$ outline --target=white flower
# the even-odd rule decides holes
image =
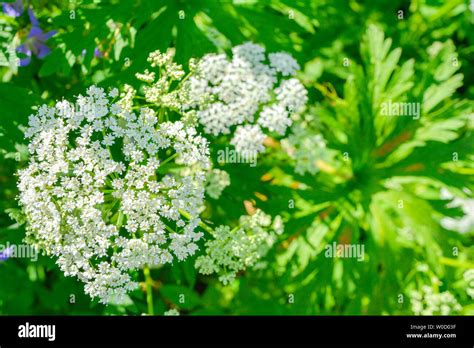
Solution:
[[[279,87],[275,91],[277,100],[281,105],[285,107],[291,112],[300,112],[306,104],[308,99],[307,95],[307,91],[301,83],[300,81],[295,78],[292,78],[288,80],[283,80]]]
[[[117,115],[111,112],[110,101],[102,89],[92,86],[87,91],[87,96],[78,96],[77,103],[81,106],[76,110],[64,101],[51,108],[42,105],[36,115],[30,117],[30,126],[25,134],[29,141],[30,162],[28,166],[19,172],[19,200],[27,218],[27,240],[35,246],[57,257],[57,263],[67,276],[75,276],[85,283],[85,290],[91,297],[98,297],[102,303],[126,300],[126,293],[137,286],[130,272],[144,267],[165,264],[177,259],[182,260],[196,252],[202,233],[194,231],[199,223],[199,209],[203,205],[205,173],[209,165],[207,141],[191,127],[186,127],[180,122],[166,122],[158,124],[154,110],[143,108],[138,115],[131,111],[134,91],[131,87],[127,87],[122,102],[125,111]],[[163,176],[167,162],[172,160],[179,167],[196,169],[183,176],[179,169]]]
[[[139,80],[144,82],[151,83],[155,80],[155,73],[153,72],[149,72],[147,69],[143,72],[145,73],[136,73],[135,75]]]
[[[285,139],[281,143],[282,147],[295,161],[295,172],[301,175],[308,173],[314,175],[319,171],[319,167],[317,165],[317,160],[324,160],[327,156],[326,143],[320,134],[314,134],[312,133],[302,126],[298,125],[292,128],[293,132]]]
[[[230,185],[230,175],[226,171],[218,169],[213,169],[207,174],[207,178],[206,191],[209,196],[214,199],[218,199],[221,195],[223,190]]]
[[[180,80],[184,76],[184,72],[181,66],[172,61],[175,53],[174,49],[169,48],[166,53],[162,53],[159,49],[149,54],[148,61],[152,67],[157,67],[161,68],[162,77],[166,77],[172,80]]]
[[[247,125],[243,126],[238,126],[230,143],[235,146],[236,150],[245,158],[251,158],[257,156],[258,153],[264,151],[264,147],[263,142],[266,137],[258,125]]]
[[[206,54],[198,64],[198,70],[199,68],[201,73],[206,79],[202,81],[208,81],[212,85],[218,85],[226,77],[223,73],[227,69],[229,64],[227,58],[225,54]]]
[[[164,316],[179,316],[180,314],[178,310],[176,309],[171,309],[169,310],[165,312],[164,311]]]
[[[119,92],[117,88],[112,88],[109,92],[109,97],[114,98],[116,98],[119,94]]]
[[[148,103],[152,103],[165,108],[177,110],[181,110],[185,106],[182,102],[180,98],[181,95],[175,90],[171,90],[171,87],[175,81],[180,81],[184,75],[184,71],[181,66],[173,62],[174,50],[169,48],[165,54],[158,50],[149,54],[148,61],[152,68],[160,68],[156,73],[147,69],[142,73],[137,73],[135,76],[141,81],[145,82],[147,84],[143,88],[145,99]]]
[[[291,122],[287,112],[299,112],[307,101],[306,89],[295,79],[285,80],[284,77],[293,74],[298,67],[296,61],[288,54],[280,52],[269,55],[270,65],[265,62],[265,50],[262,46],[248,42],[232,48],[232,56],[229,60],[225,54],[207,54],[197,64],[196,70],[183,86],[181,93],[183,99],[187,100],[186,110],[195,112],[198,120],[203,126],[205,132],[216,136],[222,134],[230,134],[234,126],[258,122],[270,130],[283,134]],[[262,109],[267,110],[260,114],[261,121],[257,120],[258,112]],[[275,87],[279,80],[281,83],[279,88]]]
[[[291,125],[292,121],[289,117],[289,114],[283,106],[276,104],[277,105],[268,106],[263,109],[258,120],[258,122],[261,126],[278,133],[281,135],[285,134],[287,128]]]
[[[198,257],[195,265],[201,274],[210,274],[217,273],[221,282],[225,285],[231,282],[235,279],[237,273],[251,267],[261,266],[265,263],[259,262],[268,252],[276,240],[275,233],[272,229],[272,218],[258,209],[255,214],[251,216],[242,216],[240,219],[240,226],[232,230],[227,226],[219,226],[213,232],[213,239],[206,241],[206,255]]]
[[[297,62],[292,56],[285,52],[279,52],[275,53],[270,53],[268,57],[269,57],[270,64],[276,71],[280,72],[283,76],[287,76],[294,75],[296,71],[300,69],[300,67]]]
[[[130,112],[132,111],[133,99],[135,97],[136,93],[135,89],[131,86],[127,84],[124,85],[124,90],[121,95],[121,98],[118,104],[123,111],[127,111]]]
[[[256,65],[265,59],[265,50],[262,46],[250,42],[246,42],[246,43],[236,46],[232,49],[233,55],[239,59],[247,61],[253,65]]]
[[[409,295],[413,313],[416,315],[452,315],[462,310],[462,308],[454,296],[448,291],[440,293],[435,292],[430,286],[425,285],[419,290],[412,290]]]
[[[222,103],[218,102],[213,104],[209,108],[202,110],[198,111],[197,115],[200,120],[205,126],[205,132],[215,135],[224,134],[228,134],[230,131],[230,127],[233,126],[236,118],[234,115],[232,110],[226,105]]]
[[[281,235],[284,231],[284,224],[282,219],[281,216],[277,215],[274,219],[272,227],[276,234]]]
[[[474,269],[470,269],[465,272],[464,271],[463,277],[466,283],[466,290],[467,294],[472,298],[470,299],[474,299]]]

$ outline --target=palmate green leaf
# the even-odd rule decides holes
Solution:
[[[215,51],[215,46],[204,34],[197,26],[194,19],[194,13],[188,11],[183,19],[179,20],[177,25],[176,48],[176,60],[180,63],[186,65],[190,57],[199,57],[211,52]],[[192,46],[189,42],[193,42]]]
[[[424,113],[428,113],[442,101],[447,98],[453,95],[456,89],[462,86],[463,76],[459,74],[450,78],[442,83],[438,85],[433,85],[429,87],[424,93],[423,98],[423,109]]]
[[[21,125],[26,125],[28,117],[32,112],[32,106],[36,105],[40,102],[40,98],[26,88],[19,87],[9,83],[0,83],[0,152],[9,151],[7,152],[15,151],[15,143],[23,143],[23,134],[19,127]]]
[[[433,111],[442,101],[452,96],[456,89],[462,86],[463,77],[462,74],[455,74],[460,68],[459,58],[452,40],[449,40],[443,43],[435,42],[427,49],[429,59],[422,64],[422,77],[421,82],[417,87],[415,92],[422,96],[423,104],[423,114],[427,115]]]
[[[79,58],[75,61],[81,66],[81,74],[90,73],[93,69],[93,82],[109,86],[119,82],[136,83],[134,74],[146,65],[146,59],[149,53],[158,49],[164,51],[169,47],[176,48],[176,60],[183,65],[192,57],[199,57],[207,53],[224,50],[248,40],[266,43],[272,52],[284,49],[294,53],[294,44],[298,41],[294,33],[306,33],[305,25],[299,25],[297,21],[288,18],[288,5],[284,8],[273,1],[255,4],[251,6],[229,2],[198,1],[188,2],[159,0],[145,3],[128,1],[123,4],[113,0],[101,2],[88,2],[87,5],[72,7],[74,13],[67,11],[56,11],[53,21],[53,27],[59,32],[52,40],[53,44],[65,44],[65,52],[71,51],[74,56]],[[50,75],[62,71],[58,68],[54,72],[51,64],[46,70]],[[102,55],[95,59],[93,53],[95,48],[100,49]],[[268,26],[269,19],[275,22],[275,26]],[[110,25],[117,27],[112,31]],[[278,35],[274,35],[277,27]]]
[[[66,76],[70,71],[72,66],[75,62],[75,57],[71,51],[65,52],[63,48],[58,47],[45,58],[45,62],[41,67],[39,71],[39,77],[45,77],[56,73],[60,73]]]
[[[458,130],[466,124],[465,120],[461,119],[446,119],[448,120],[443,120],[430,124],[425,127],[418,129],[415,136],[418,140],[425,141],[429,141],[429,140],[442,142],[447,143],[459,137]]]
[[[297,179],[309,188],[296,196],[295,206],[299,209],[292,216],[303,216],[311,203],[317,203],[333,210],[323,220],[316,214],[308,214],[309,220],[299,220],[305,227],[277,256],[279,270],[288,284],[288,292],[301,288],[300,297],[312,289],[316,298],[306,299],[305,306],[311,306],[311,313],[324,312],[323,302],[332,313],[380,313],[380,308],[386,309],[387,313],[410,313],[409,305],[397,304],[397,296],[405,291],[405,277],[415,266],[419,260],[424,260],[438,278],[451,277],[439,260],[443,257],[449,257],[456,239],[443,234],[438,220],[439,214],[429,199],[439,200],[440,187],[464,188],[470,181],[462,163],[453,163],[453,150],[461,158],[467,161],[473,149],[466,132],[472,106],[469,101],[452,98],[462,78],[449,63],[436,70],[445,59],[444,55],[455,55],[447,43],[431,56],[427,64],[416,64],[413,59],[403,60],[402,50],[392,47],[392,43],[377,26],[369,26],[361,44],[362,64],[352,64],[349,77],[345,83],[342,98],[329,88],[318,88],[328,100],[315,109],[319,124],[313,126],[323,132],[330,148],[349,156],[344,166],[349,167],[348,176],[341,175],[340,168],[327,177],[325,171],[337,164],[331,161],[315,177],[307,175]],[[363,244],[366,248],[366,261],[360,264],[351,260],[333,260],[329,267],[321,252],[325,245],[334,242]],[[418,119],[403,117],[384,117],[381,106],[388,101],[401,102],[427,103],[428,107],[421,107]],[[336,217],[340,220],[337,229],[321,233]],[[406,228],[411,232],[412,240],[407,237]],[[331,198],[331,192],[339,192]]]
[[[462,131],[466,126],[469,121],[470,116],[472,112],[472,103],[465,100],[459,101],[454,100],[444,101],[444,106],[438,108],[426,118],[421,118],[419,128],[408,131],[407,136],[410,139],[402,143],[389,154],[383,162],[378,166],[383,167],[388,167],[394,165],[411,155],[415,150],[418,151],[420,147],[426,146],[428,141],[447,143],[451,142],[457,139],[462,135]],[[433,163],[437,163],[442,162],[449,157],[438,157],[432,157]],[[457,148],[458,152],[463,150]],[[465,149],[469,151],[469,146]],[[451,153],[450,157],[452,157],[452,150]]]
[[[432,218],[433,212],[431,206],[424,201],[403,192],[391,191],[377,193],[374,197],[371,207],[374,225],[372,227],[373,236],[378,244],[390,244],[392,248],[396,248],[400,246],[396,239],[399,235],[399,230],[405,228],[409,229],[408,233],[412,233],[416,244],[430,253],[429,260],[432,267],[439,270],[439,264],[438,260],[441,255],[441,249],[435,241],[435,237],[439,236],[440,227]]]
[[[226,2],[220,2],[208,1],[199,9],[211,19],[211,23],[216,29],[233,43],[242,42],[245,40],[246,36],[242,32],[243,24],[240,19],[236,14],[236,11],[230,3]]]

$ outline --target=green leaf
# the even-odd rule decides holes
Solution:
[[[192,290],[186,287],[174,285],[165,285],[160,288],[161,294],[170,301],[177,306],[183,309],[192,309],[200,304],[200,299],[198,295]]]
[[[75,61],[75,55],[70,51],[64,53],[63,48],[58,47],[46,57],[44,62],[39,72],[39,77],[44,77],[52,75],[57,73],[68,74],[71,68]]]
[[[40,98],[26,88],[19,87],[9,83],[0,83],[0,108],[1,112],[0,117],[0,150],[15,151],[15,143],[23,143],[23,134],[18,127],[20,125],[26,125],[28,116],[32,113],[31,107],[40,103]]]
[[[427,114],[437,106],[442,101],[452,96],[456,90],[462,86],[463,77],[461,74],[457,74],[444,82],[438,85],[432,85],[426,89],[423,95],[423,113]]]

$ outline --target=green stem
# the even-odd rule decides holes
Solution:
[[[181,88],[181,87],[184,83],[185,81],[186,83],[186,79],[187,81],[189,77],[193,75],[190,73],[188,73],[178,84],[177,88]]]
[[[144,276],[145,276],[146,290],[147,307],[148,311],[148,315],[154,315],[153,294],[153,281],[150,274],[150,270],[148,266],[145,266],[143,270]]]
[[[168,232],[172,233],[176,233],[176,231],[172,229],[172,228],[165,224],[166,231],[167,229],[168,231]]]
[[[445,257],[442,257],[440,260],[441,263],[445,265],[453,267],[466,268],[472,268],[474,267],[474,263],[472,263],[468,261],[462,260],[458,260]]]
[[[139,105],[132,107],[133,110],[138,109],[140,109],[146,107],[156,106],[156,104],[150,103],[148,104]]]
[[[120,229],[121,228],[123,224],[124,216],[123,212],[120,209],[118,215],[116,225],[118,229],[119,231]]]
[[[165,113],[165,109],[162,107],[161,107],[158,113],[158,119],[160,123],[164,121],[163,118],[163,117]]]
[[[176,153],[172,155],[163,161],[160,162],[160,166],[165,164],[172,160],[178,156],[178,153]]]
[[[204,229],[204,230],[212,235],[213,231],[213,229],[209,226],[208,225],[201,221],[200,220],[199,225],[200,227]],[[187,219],[189,220],[191,219],[190,214],[181,209],[179,209],[179,213]]]

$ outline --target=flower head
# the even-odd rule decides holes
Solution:
[[[282,105],[276,104],[277,105],[266,106],[262,111],[258,120],[258,122],[261,126],[270,130],[276,132],[281,135],[284,135],[288,126],[292,123],[290,118],[288,112]]]
[[[256,132],[261,129],[254,124],[256,123],[272,132],[284,135],[288,126],[293,122],[290,117],[292,112],[300,112],[307,101],[307,93],[302,84],[293,78],[288,81],[285,77],[294,75],[299,66],[295,60],[288,54],[283,52],[273,53],[268,56],[269,64],[265,54],[265,48],[257,44],[248,42],[232,48],[232,57],[228,58],[225,54],[207,54],[197,64],[196,70],[187,81],[183,89],[188,103],[188,108],[196,112],[197,119],[202,125],[206,133],[216,136],[222,134],[230,134],[237,125],[236,133],[244,130]],[[260,152],[260,133],[255,144]]]
[[[54,107],[40,106],[36,115],[30,116],[29,127],[25,134],[29,142],[30,161],[28,166],[19,172],[19,200],[27,217],[27,238],[30,243],[57,257],[57,263],[67,276],[75,276],[85,283],[85,292],[103,302],[123,300],[126,293],[137,286],[129,272],[147,266],[160,265],[184,259],[195,252],[202,233],[195,231],[199,221],[199,208],[203,204],[205,173],[209,165],[207,141],[191,127],[186,127],[180,122],[159,123],[154,111],[144,107],[137,113],[126,110],[113,103],[103,89],[91,86],[85,96],[78,96],[75,105],[67,101],[58,102]],[[180,168],[196,168],[190,173],[181,176]],[[170,162],[176,168],[171,172],[166,172]]]
[[[230,175],[226,171],[218,169],[213,169],[207,173],[207,177],[206,192],[210,197],[214,199],[218,199],[221,195],[223,191],[226,187],[230,185]]]
[[[263,143],[266,136],[258,125],[245,125],[243,126],[238,126],[232,139],[231,144],[235,146],[236,150],[245,158],[252,158],[256,157],[258,153],[264,151],[264,147]]]
[[[283,227],[279,216],[277,222],[272,225],[272,218],[260,210],[257,210],[255,214],[251,216],[242,216],[240,219],[240,226],[232,230],[227,226],[220,226],[213,231],[213,239],[206,241],[206,254],[197,258],[196,262],[196,268],[203,274],[207,274],[218,273],[220,281],[224,284],[228,284],[235,279],[237,273],[249,267],[262,267],[264,264],[260,262],[274,243],[276,239],[275,235],[280,233]]]
[[[292,56],[285,52],[278,52],[276,53],[270,53],[269,56],[270,64],[275,70],[279,72],[284,76],[290,76],[295,75],[296,71],[300,69],[300,67],[296,60]]]
[[[412,310],[415,315],[448,315],[457,313],[462,309],[455,297],[448,291],[439,293],[434,291],[429,285],[423,285],[420,290],[414,290],[410,292],[410,299]]]
[[[308,173],[312,175],[316,174],[319,170],[317,163],[318,160],[325,160],[327,156],[326,142],[320,134],[314,134],[307,129],[300,125],[293,127],[292,132],[286,139],[282,140],[282,147],[295,162],[295,172],[301,175]]]
[[[466,271],[465,271],[463,275],[464,280],[466,283],[466,291],[468,295],[469,295],[471,299],[474,299],[474,269],[470,269]]]

